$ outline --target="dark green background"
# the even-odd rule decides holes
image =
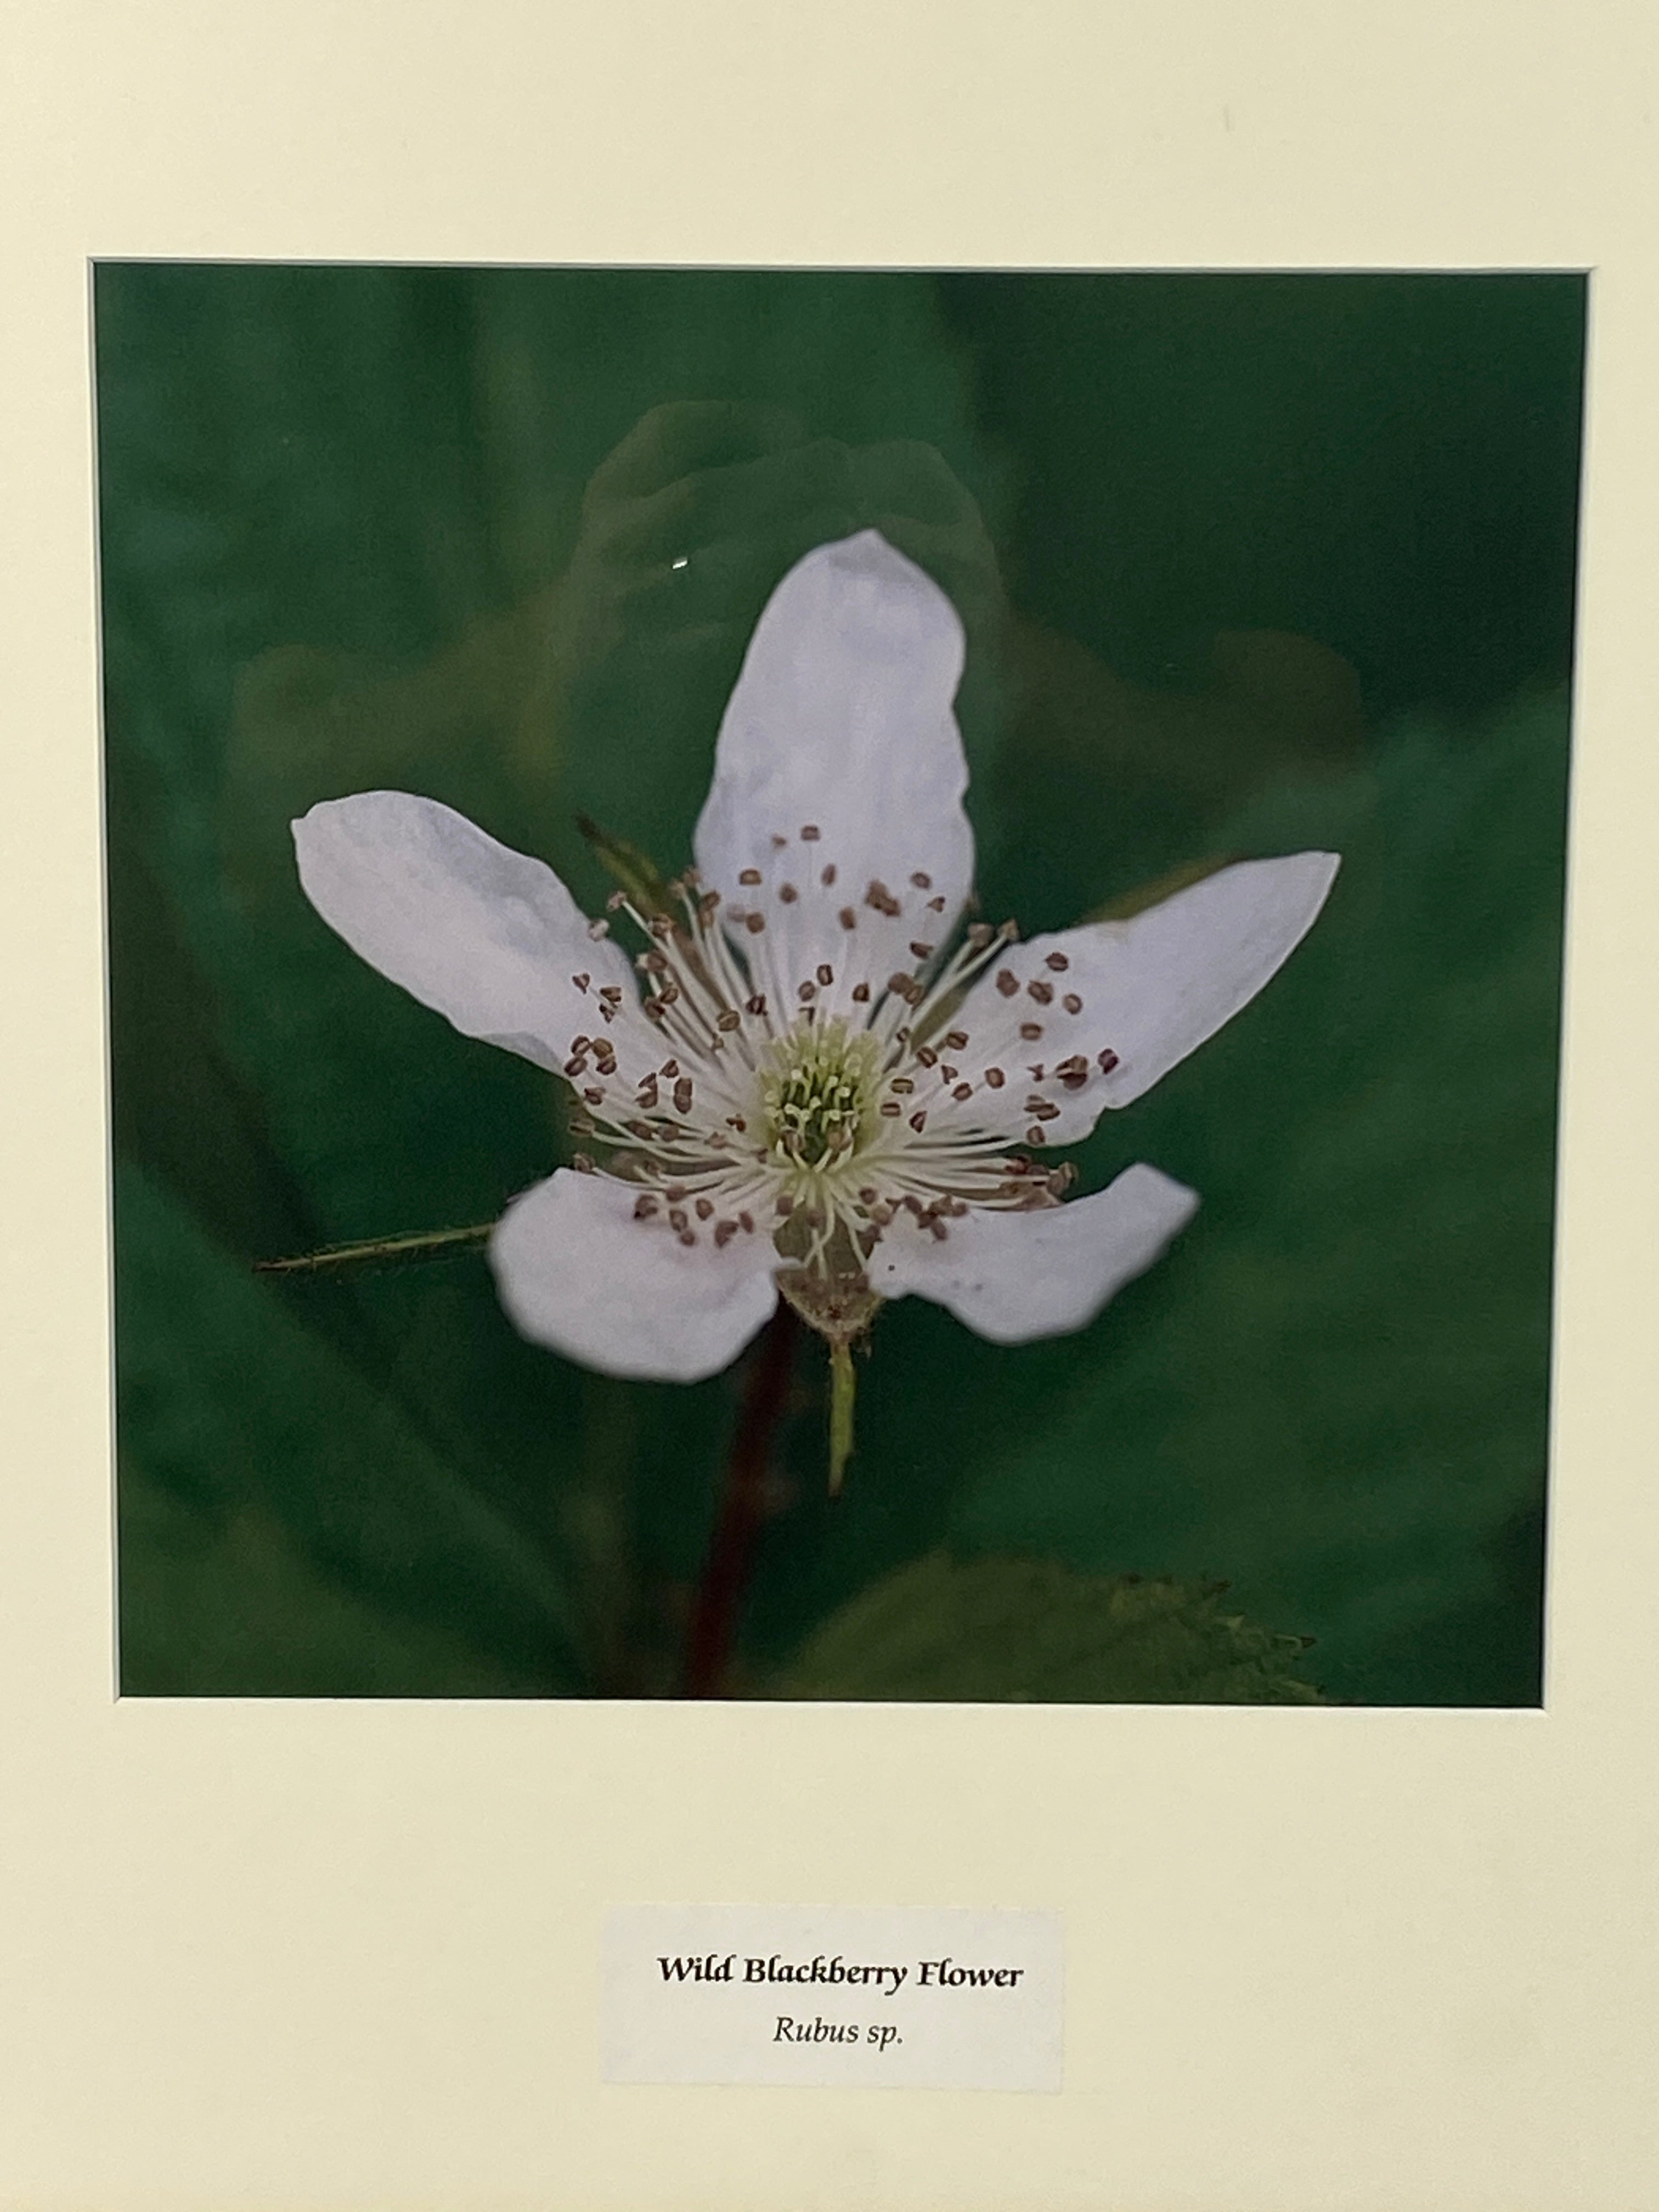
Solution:
[[[115,1115],[122,1685],[145,1693],[635,1694],[667,1687],[732,1419],[732,1377],[688,1389],[613,1384],[518,1341],[477,1259],[322,1285],[255,1278],[250,1261],[341,1238],[486,1219],[560,1156],[559,1107],[536,1071],[456,1035],[356,962],[310,913],[293,881],[286,822],[315,798],[391,782],[448,799],[597,898],[604,884],[572,824],[577,809],[681,863],[744,635],[782,567],[817,536],[880,521],[959,597],[971,635],[963,706],[988,906],[1050,927],[1194,859],[1333,844],[1346,858],[1332,905],[1291,966],[1231,1028],[1079,1152],[1085,1189],[1145,1157],[1203,1192],[1199,1220],[1170,1257],[1073,1340],[999,1351],[915,1300],[884,1312],[861,1384],[860,1450],[842,1501],[823,1500],[819,1364],[804,1358],[743,1648],[753,1687],[878,1575],[942,1544],[1113,1571],[1224,1577],[1253,1620],[1319,1639],[1310,1659],[1328,1695],[1370,1702],[1530,1703],[1538,1698],[1567,714],[1585,290],[1576,276],[1041,276],[428,270],[105,264],[96,275]],[[651,409],[685,401],[734,403],[720,493],[669,516],[708,536],[713,597],[686,608],[617,554],[594,560],[593,471]]]

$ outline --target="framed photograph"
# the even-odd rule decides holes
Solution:
[[[94,270],[112,1006],[121,1688],[136,1695],[713,1696],[1529,1706],[1540,1703],[1549,1357],[1571,659],[1587,283],[1582,273],[855,271],[102,262]]]
[[[1637,1937],[1653,1838],[1652,1717],[1638,1641],[1659,1535],[1644,1374],[1655,1060],[1639,997],[1659,935],[1648,862],[1659,263],[1644,220],[1643,33],[1401,9],[1334,37],[1294,9],[1197,9],[1146,27],[1072,9],[940,46],[921,15],[744,34],[651,8],[600,23],[286,11],[282,32],[160,11],[86,41],[38,11],[21,40],[9,369],[12,912],[5,1739],[11,1804],[0,2170],[18,2207],[1121,2204],[1274,2212],[1650,2202],[1655,1977]]]

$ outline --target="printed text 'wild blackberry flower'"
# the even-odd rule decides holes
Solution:
[[[490,1253],[503,1304],[525,1335],[611,1375],[690,1382],[725,1367],[785,1297],[843,1354],[883,1301],[913,1292],[942,1304],[982,1336],[1006,1344],[1076,1330],[1155,1259],[1195,1210],[1196,1194],[1147,1164],[1131,1166],[1099,1194],[1061,1203],[1070,1173],[1045,1164],[1046,1151],[1086,1136],[1103,1109],[1126,1107],[1245,1005],[1286,958],[1318,915],[1339,863],[1322,851],[1230,866],[1127,921],[1097,922],[1029,940],[963,919],[974,868],[964,756],[951,708],[964,659],[962,624],[941,590],[873,531],[812,551],[783,579],[761,617],[720,731],[713,783],[695,833],[696,872],[675,887],[672,913],[613,897],[613,921],[638,933],[631,956],[542,863],[506,848],[444,805],[402,793],[374,792],[317,805],[294,827],[301,883],[318,911],[362,957],[467,1035],[507,1048],[566,1079],[577,1097],[575,1126],[597,1151],[520,1195],[495,1229]]]

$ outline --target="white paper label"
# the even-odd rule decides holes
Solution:
[[[603,2078],[611,2081],[970,2088],[1054,2092],[1062,2085],[1062,1939],[1059,1915],[1045,1911],[708,1905],[614,1908],[606,1920],[603,1973]]]

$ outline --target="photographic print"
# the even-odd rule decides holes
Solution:
[[[1515,1706],[1540,1702],[1562,917],[1586,284],[1577,274],[832,271],[106,263],[94,270],[114,1193],[120,1687],[142,1697],[671,1698]]]

